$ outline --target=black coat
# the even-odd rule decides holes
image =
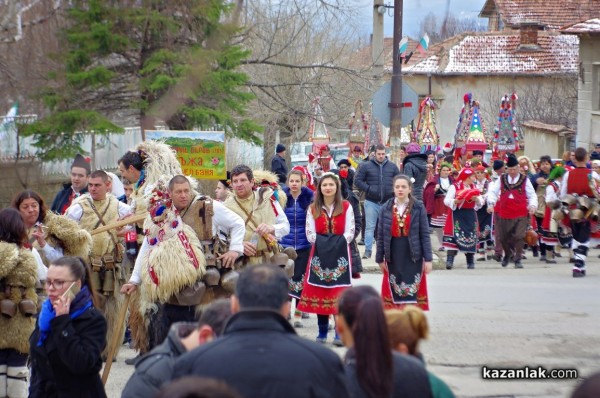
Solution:
[[[386,159],[383,163],[379,163],[374,159],[360,164],[356,175],[354,179],[354,184],[357,188],[365,193],[365,199],[376,203],[381,204],[393,197],[393,186],[392,181],[395,176],[400,173],[398,166],[394,163]]]
[[[285,158],[281,157],[280,155],[276,154],[271,161],[271,171],[277,175],[279,180],[279,184],[285,184],[287,180],[288,169]]]
[[[410,215],[409,244],[412,258],[415,263],[419,263],[422,261],[432,261],[432,253],[428,222],[426,209],[421,201],[415,200]],[[391,241],[392,237],[391,232],[394,199],[391,199],[383,205],[378,221],[376,240],[377,244],[376,262],[381,263],[385,259],[388,263],[391,259]]]
[[[261,397],[266,398],[347,397],[343,365],[339,356],[328,348],[298,336],[292,327],[280,314],[271,311],[249,310],[234,314],[226,325],[224,335],[215,340],[181,356],[176,362],[174,376],[176,378],[188,375],[211,377],[223,380],[244,397],[249,398]]]
[[[187,351],[181,342],[179,335],[180,328],[188,328],[193,325],[196,329],[198,324],[176,323],[171,326],[168,336],[163,343],[153,349],[142,357],[136,364],[134,374],[131,376],[122,392],[121,398],[150,398],[155,396],[162,385],[172,381],[173,370],[176,359]]]
[[[393,389],[391,398],[401,397],[420,398],[428,398],[432,397],[431,388],[427,372],[422,363],[412,357],[394,352],[393,355]],[[355,354],[353,350],[349,350],[346,357],[346,379],[350,398],[369,398],[359,383],[357,376],[355,358]]]
[[[72,192],[73,192],[71,183],[66,183],[68,184],[63,184],[63,189],[57,193],[52,203],[51,207],[51,211],[52,211],[58,214],[62,214],[61,211],[63,207],[67,202]],[[83,194],[88,192],[87,186],[79,193]]]
[[[58,316],[51,321],[51,330],[42,347],[37,346],[40,334],[38,324],[30,338],[30,358],[32,371],[29,398],[93,398],[97,397],[105,398],[106,394],[99,375],[102,365],[101,353],[106,345],[106,339],[107,325],[104,317],[96,308],[90,308],[72,321],[68,315]]]
[[[415,198],[422,201],[423,199],[423,191],[427,174],[427,154],[408,154],[403,160],[403,173],[409,177],[414,178],[412,194]]]

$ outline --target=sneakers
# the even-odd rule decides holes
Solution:
[[[337,333],[336,334],[332,343],[334,346],[339,347],[343,347],[344,345]]]
[[[572,274],[573,278],[579,278],[584,277],[586,276],[586,272],[585,269],[575,268],[573,268]]]
[[[540,255],[539,261],[540,260],[542,262],[548,261],[547,260],[547,256],[545,255]]]
[[[523,267],[523,266],[520,260],[517,260],[515,263],[515,268],[518,269],[522,269]]]
[[[315,340],[317,343],[326,344],[326,339],[327,341],[326,337],[323,337],[317,336],[316,340]]]
[[[372,253],[369,251],[365,251],[364,256],[363,254],[362,259],[367,259],[371,258]]]

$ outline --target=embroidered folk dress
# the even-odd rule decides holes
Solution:
[[[382,297],[385,309],[402,308],[407,305],[417,305],[423,310],[429,310],[426,278],[426,274],[422,270],[423,266],[422,262],[415,263],[410,253],[409,236],[411,217],[407,209],[407,203],[399,204],[395,202],[393,206],[392,223],[390,232],[392,236],[390,249],[391,255],[391,261],[387,263],[389,273],[384,270],[382,285]]]
[[[444,203],[444,199],[450,186],[451,186],[452,182],[451,178],[442,178],[438,176],[435,177],[435,185],[439,185],[439,188],[435,191],[434,196],[433,212],[431,215],[431,227],[436,228],[443,228],[445,225],[447,217],[449,210]]]
[[[559,230],[559,223],[551,217],[553,210],[547,205],[546,205],[544,216],[542,223],[542,231],[541,242],[548,246],[555,246],[559,244],[558,232]],[[557,192],[560,192],[560,182],[556,181],[552,181],[546,186],[545,197],[545,202],[548,204],[558,200]]]
[[[487,204],[484,203],[477,211],[477,215],[479,230],[479,247],[483,249],[487,241],[488,246],[493,245],[492,238],[492,214],[487,212]],[[489,182],[486,178],[481,181],[477,180],[475,183],[476,188],[480,190],[482,196],[485,198],[489,186]]]
[[[299,311],[324,315],[337,314],[337,301],[342,291],[351,285],[351,257],[348,244],[354,239],[355,225],[354,215],[352,207],[348,201],[343,201],[343,210],[341,214],[332,217],[333,207],[321,209],[320,215],[315,219],[311,210],[312,204],[307,213],[306,228],[307,237],[312,246],[305,277],[303,290],[300,301],[297,307]]]
[[[467,253],[476,253],[478,241],[478,223],[476,210],[485,202],[481,196],[476,196],[469,200],[455,204],[454,199],[459,195],[456,195],[464,190],[476,189],[475,185],[465,186],[462,181],[458,181],[451,185],[444,200],[445,205],[450,208],[444,229],[443,243],[443,247],[449,250],[457,250]]]

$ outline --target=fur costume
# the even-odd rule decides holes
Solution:
[[[255,185],[259,192],[267,187],[271,188],[273,195],[277,200],[283,209],[286,207],[287,200],[287,196],[281,187],[278,182],[278,178],[276,174],[270,171],[260,169],[258,170],[253,170]],[[244,221],[246,219],[243,217]]]
[[[144,268],[141,275],[141,304],[143,312],[155,302],[167,302],[172,296],[201,279],[206,271],[206,264],[204,255],[201,249],[201,244],[192,228],[184,223],[172,203],[165,188],[156,188],[153,192],[149,208],[150,213],[145,223],[146,228],[145,235],[150,247],[142,261]]]
[[[35,288],[37,280],[37,264],[32,252],[25,248],[18,248],[15,244],[0,242],[0,278],[5,286],[11,286],[9,297],[4,290],[0,291],[0,300],[9,299],[18,305],[24,299],[32,300],[36,305],[38,300]],[[17,309],[16,313],[11,319],[0,315],[0,349],[12,349],[25,354],[29,352],[29,344],[28,340],[35,327],[35,317],[26,317]]]
[[[82,228],[74,221],[66,217],[48,211],[43,220],[43,225],[48,228],[45,231],[45,238],[47,243],[54,247],[62,247],[64,256],[76,256],[85,259],[89,258],[92,242],[92,238],[89,232]],[[46,258],[42,250],[35,239],[32,244],[38,251],[45,265],[48,266],[49,262]],[[31,235],[35,228],[29,228],[28,235],[31,239]]]
[[[118,248],[118,255],[115,259],[114,280],[114,285],[112,293],[104,293],[102,290],[98,292],[101,299],[104,299],[100,309],[106,318],[107,324],[107,342],[112,341],[114,333],[117,329],[116,325],[117,317],[121,307],[124,303],[124,299],[120,293],[120,285],[123,280],[122,269],[119,264],[122,253],[122,248]],[[115,242],[119,242],[115,228],[92,236],[92,246],[88,257],[83,258],[90,261],[94,258],[102,257],[115,254]],[[83,211],[79,226],[89,232],[102,225],[99,221],[98,217],[92,208],[90,203],[91,197],[87,194],[81,196],[74,201],[82,207]],[[119,217],[118,208],[118,201],[113,195],[107,195],[106,199],[99,201],[91,200],[94,206],[103,219],[106,224],[116,221]],[[108,348],[108,344],[102,354],[103,358],[107,356]],[[124,329],[121,334],[124,335]],[[122,336],[118,337],[122,340]]]

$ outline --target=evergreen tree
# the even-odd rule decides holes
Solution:
[[[51,75],[55,84],[43,89],[41,95],[49,109],[49,115],[25,129],[25,135],[32,135],[40,149],[39,156],[44,160],[69,158],[77,152],[82,152],[81,144],[84,133],[106,134],[122,130],[109,120],[112,115],[125,109],[135,109],[140,122],[157,119],[164,121],[173,130],[211,129],[225,130],[228,136],[234,136],[257,143],[261,141],[253,134],[261,128],[245,115],[246,106],[255,97],[243,87],[249,78],[236,69],[249,52],[231,43],[238,28],[224,21],[232,6],[225,0],[195,0],[183,1],[81,0],[72,2],[67,15],[68,26],[65,30],[65,53],[58,57],[64,60],[64,69]]]

